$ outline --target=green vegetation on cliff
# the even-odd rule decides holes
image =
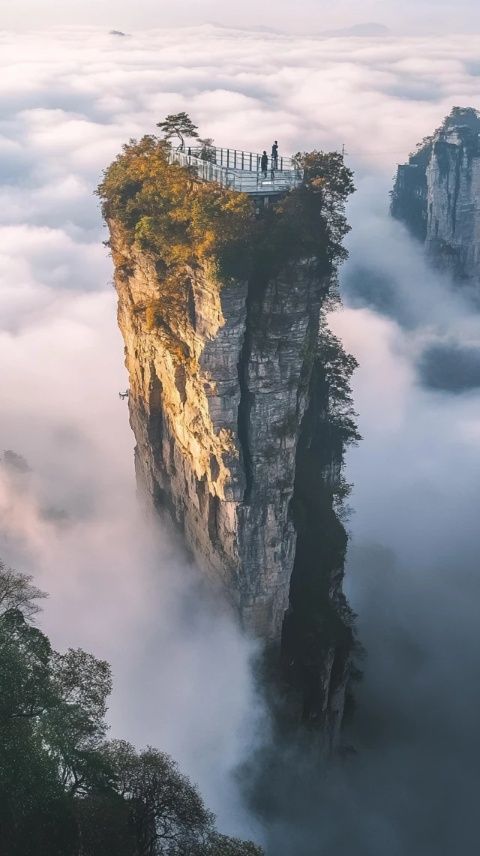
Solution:
[[[252,843],[224,837],[215,830],[213,818],[195,787],[177,768],[170,756],[151,748],[139,753],[126,741],[106,741],[106,702],[112,686],[109,664],[79,649],[60,654],[53,650],[47,637],[33,623],[42,593],[33,586],[30,578],[4,567],[0,561],[0,853],[9,856],[168,856],[261,856],[261,850]]]
[[[323,324],[313,368],[310,391],[310,404],[304,418],[297,448],[295,483],[291,510],[297,533],[295,561],[291,582],[290,609],[284,624],[282,644],[285,676],[289,684],[301,692],[303,699],[303,720],[311,726],[326,725],[325,668],[329,655],[333,657],[328,691],[333,695],[345,682],[347,703],[345,711],[351,702],[351,684],[360,674],[354,661],[361,650],[356,638],[354,624],[355,616],[348,604],[339,584],[343,576],[348,537],[343,521],[348,512],[344,504],[351,490],[343,475],[344,454],[348,445],[357,443],[360,438],[357,430],[350,386],[351,375],[357,366],[355,358],[345,352],[341,342]]]
[[[278,506],[296,537],[289,607],[283,626],[282,652],[287,680],[302,699],[304,721],[333,732],[343,713],[343,698],[354,673],[352,660],[356,644],[352,614],[341,591],[347,538],[343,520],[349,488],[342,474],[345,446],[358,439],[349,382],[356,363],[324,325],[325,312],[334,305],[337,268],[347,254],[342,242],[349,230],[345,212],[346,201],[354,189],[352,175],[339,153],[298,153],[295,158],[304,180],[294,190],[273,196],[265,206],[264,199],[225,189],[214,182],[200,181],[193,168],[170,164],[167,144],[149,136],[138,142],[131,142],[107,170],[99,190],[104,214],[111,229],[118,290],[129,296],[128,278],[135,292],[134,266],[148,266],[151,289],[146,306],[140,287],[133,322],[165,343],[176,364],[187,363],[182,326],[195,323],[195,312],[190,312],[196,266],[209,269],[201,280],[221,285],[228,278],[246,283],[246,317],[240,354],[229,378],[241,394],[237,414],[238,443],[245,482],[242,503],[260,508],[267,495],[258,484],[255,460],[273,458],[280,448],[278,473],[282,473],[281,444],[285,437],[296,437],[295,473],[276,479],[287,500],[279,499]],[[259,434],[256,407],[270,381],[258,382],[256,363],[268,367],[272,340],[281,352],[295,322],[288,313],[298,296],[301,321],[307,321],[298,355],[286,355],[285,364],[296,369],[292,376],[297,399],[280,424],[272,428],[272,441],[257,448]],[[273,291],[277,299],[272,310],[270,297]],[[157,468],[164,477],[163,460]]]
[[[246,279],[259,269],[271,277],[292,262],[305,259],[316,261],[320,274],[333,275],[337,265],[347,254],[341,242],[348,231],[344,208],[346,199],[354,190],[351,171],[345,166],[341,154],[315,151],[296,155],[296,160],[305,171],[305,179],[302,185],[288,193],[274,204],[256,212],[254,201],[245,194],[227,189],[214,182],[199,182],[194,169],[169,162],[167,142],[146,135],[139,142],[131,141],[106,171],[98,190],[105,219],[121,224],[131,244],[135,242],[154,255],[163,278],[175,277],[185,265],[192,267],[208,261],[216,266],[219,276]]]
[[[215,260],[226,275],[239,275],[242,271],[242,260],[247,253],[254,220],[254,212],[248,197],[223,188],[215,183],[204,183],[197,181],[193,170],[168,161],[168,145],[152,136],[146,136],[138,142],[133,141],[124,147],[122,152],[106,171],[98,190],[105,219],[117,221],[124,227],[127,237],[154,255],[164,276],[170,276],[186,265],[193,267],[207,260]]]

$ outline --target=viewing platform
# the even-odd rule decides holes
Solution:
[[[304,171],[290,157],[278,157],[278,165],[274,164],[271,156],[268,157],[268,164],[265,176],[261,168],[261,154],[215,147],[191,147],[183,149],[170,146],[170,160],[183,166],[194,167],[198,176],[202,180],[216,182],[224,187],[255,196],[269,197],[287,192],[302,184]]]

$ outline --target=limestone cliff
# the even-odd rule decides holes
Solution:
[[[336,252],[326,219],[317,225],[323,257],[315,244],[302,246],[304,231],[286,250],[285,223],[292,205],[292,230],[301,229],[311,198],[293,195],[260,212],[247,198],[247,235],[233,265],[230,245],[198,251],[211,226],[200,217],[200,231],[190,236],[198,193],[213,195],[229,220],[240,195],[190,181],[189,175],[170,164],[164,181],[176,180],[188,201],[182,247],[189,246],[188,252],[164,250],[165,220],[157,220],[145,241],[145,224],[137,211],[130,221],[120,203],[126,178],[117,195],[106,182],[101,188],[108,225],[119,301],[118,318],[123,337],[130,382],[129,402],[131,423],[136,439],[136,473],[144,493],[173,519],[198,565],[223,589],[246,630],[279,647],[282,639],[284,674],[296,707],[307,721],[320,723],[333,743],[338,735],[350,676],[353,636],[351,616],[342,593],[346,533],[333,505],[345,488],[341,475],[345,442],[355,438],[347,385],[353,362],[324,328],[322,313],[334,273]],[[180,219],[178,197],[167,218]],[[156,196],[155,206],[166,202]]]
[[[480,113],[470,108],[454,108],[441,127],[431,137],[424,140],[406,164],[399,166],[392,198],[392,215],[404,222],[413,234],[423,242],[431,259],[443,269],[451,272],[454,278],[480,295]]]

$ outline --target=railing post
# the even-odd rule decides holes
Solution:
[[[242,165],[241,167],[243,171],[244,168],[244,153],[242,150]]]
[[[234,150],[234,168],[236,168],[237,152],[237,150]]]
[[[254,171],[252,169],[252,153],[250,153],[250,172]]]
[[[229,167],[229,159],[230,151],[231,150],[227,149],[227,170]]]
[[[283,170],[283,157],[281,157],[280,162],[280,168],[282,172]]]

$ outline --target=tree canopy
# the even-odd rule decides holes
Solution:
[[[261,856],[261,850],[252,843],[225,838],[216,831],[213,816],[207,809],[196,787],[182,774],[169,756],[151,747],[140,752],[123,740],[107,740],[106,705],[112,684],[109,664],[80,649],[59,653],[53,649],[47,636],[33,624],[43,593],[34,586],[30,577],[0,565],[0,853],[10,856],[167,856],[224,856]]]
[[[220,278],[231,277],[245,279],[254,276],[273,276],[290,263],[307,258],[316,265],[319,275],[335,278],[337,264],[347,256],[342,240],[349,230],[345,214],[345,202],[354,189],[351,171],[346,167],[340,154],[315,151],[296,155],[297,161],[305,170],[305,182],[274,204],[256,212],[252,199],[245,194],[227,189],[214,182],[199,181],[194,167],[183,167],[169,161],[165,141],[146,135],[139,141],[132,140],[106,171],[98,190],[105,218],[123,226],[128,240],[154,256],[164,283],[171,279],[175,287],[175,279],[187,267],[195,267],[207,261],[217,269]],[[204,145],[207,158],[209,148]]]
[[[186,112],[178,112],[180,113],[167,115],[163,121],[156,124],[163,131],[165,140],[169,140],[173,137],[177,137],[180,141],[180,145],[182,149],[185,147],[185,137],[190,138],[198,138],[198,128],[192,121]]]
[[[103,213],[107,220],[114,219],[124,227],[127,237],[153,255],[166,276],[174,277],[185,265],[196,266],[208,260],[215,263],[225,275],[240,275],[244,258],[248,253],[249,237],[254,225],[254,212],[250,200],[243,194],[236,193],[213,183],[208,184],[197,181],[195,171],[169,162],[165,143],[152,136],[147,136],[138,142],[132,140],[106,171],[98,192],[102,200]]]

